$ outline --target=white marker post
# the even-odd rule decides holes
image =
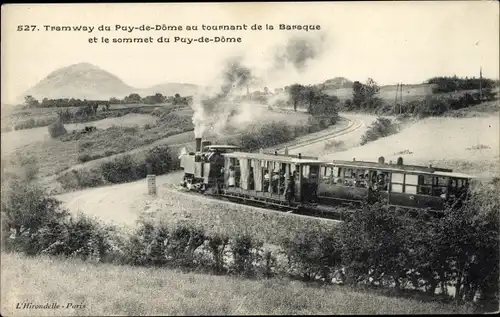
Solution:
[[[156,177],[152,172],[152,166],[149,162],[147,165],[147,181],[148,191],[148,195],[152,196],[156,196],[157,192],[156,181]]]

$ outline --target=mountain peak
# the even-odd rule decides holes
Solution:
[[[39,100],[46,98],[50,99],[69,98],[95,100],[107,100],[113,97],[122,98],[133,93],[138,93],[142,96],[160,93],[167,95],[172,95],[178,93],[184,96],[193,94],[197,90],[197,85],[176,83],[167,83],[156,85],[150,88],[140,89],[129,86],[125,82],[115,75],[93,64],[86,62],[80,62],[54,70],[42,80],[19,97],[19,101],[24,100],[24,96],[30,95]]]

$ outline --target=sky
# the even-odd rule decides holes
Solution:
[[[220,70],[222,63],[229,58],[242,55],[253,70],[270,81],[270,87],[298,82],[313,83],[340,76],[353,80],[365,81],[369,77],[382,85],[399,83],[418,84],[433,76],[479,76],[480,66],[485,77],[499,78],[499,5],[497,1],[444,1],[398,2],[377,2],[225,3],[129,4],[88,4],[2,5],[1,45],[2,99],[6,101],[21,94],[56,69],[80,62],[90,63],[114,74],[133,87],[142,88],[165,82],[180,82],[208,85]],[[280,73],[272,68],[275,52],[293,35],[314,39],[320,53],[301,70],[290,67]],[[143,25],[243,25],[263,25],[263,31],[133,31],[97,31],[98,25],[105,25],[138,26]],[[89,43],[89,38],[151,37],[155,39],[160,36],[169,37],[172,41],[175,36],[192,38],[221,36],[242,38],[242,43]],[[85,32],[45,31],[44,25],[59,26],[91,26],[95,28],[92,33]],[[299,25],[320,25],[321,31],[287,31],[278,29],[278,24]],[[18,25],[34,25],[40,31],[17,31]],[[266,24],[274,25],[274,30],[265,30]]]

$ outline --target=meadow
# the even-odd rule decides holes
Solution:
[[[403,85],[403,101],[417,100],[425,98],[425,96],[432,94],[432,85],[426,84],[422,84],[418,85]],[[379,97],[388,102],[394,101],[396,97],[397,89],[397,85],[380,86]],[[352,98],[353,91],[352,88],[341,88],[337,89],[327,89],[325,92],[328,94],[337,96],[340,100],[344,100]],[[398,95],[400,94],[398,91]]]
[[[2,282],[1,307],[2,315],[43,316],[49,314],[57,316],[138,315],[263,315],[342,314],[438,314],[471,313],[470,309],[434,302],[423,302],[418,300],[393,297],[373,292],[352,289],[346,286],[321,286],[277,278],[262,280],[249,280],[236,277],[186,273],[172,269],[119,266],[108,264],[95,264],[74,259],[61,259],[44,256],[32,258],[16,254],[2,254]],[[69,302],[74,306],[80,304],[81,308],[64,308],[49,311],[41,309],[27,310],[15,310],[16,304],[28,300],[34,304],[58,303],[67,307]]]

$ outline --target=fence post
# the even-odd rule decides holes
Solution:
[[[156,196],[157,191],[156,184],[156,176],[154,175],[147,175],[148,191],[148,195],[152,196]]]
[[[152,165],[151,163],[147,163],[146,165],[147,169],[147,181],[148,191],[148,195],[152,196],[156,196],[157,192],[156,181],[156,177],[152,170]]]

